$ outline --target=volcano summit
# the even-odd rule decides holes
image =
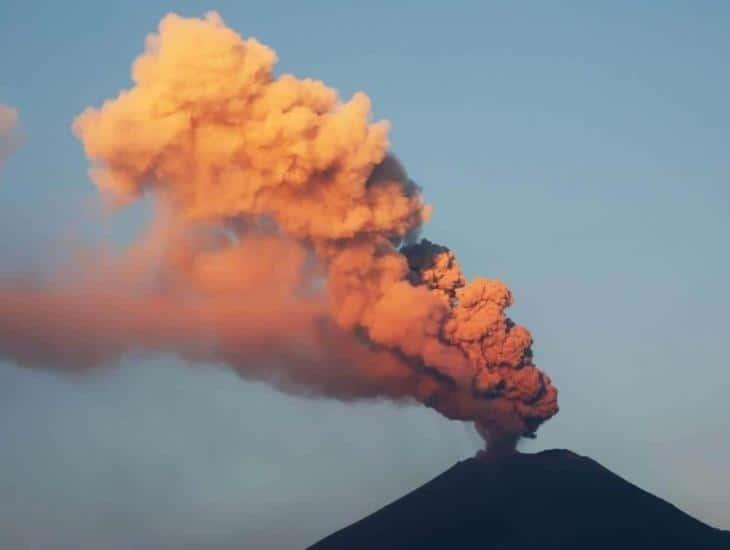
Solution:
[[[492,460],[477,457],[462,461],[416,490],[367,517],[311,546],[308,550],[408,549],[412,550],[475,549],[483,550],[532,549],[548,550],[589,549],[730,549],[730,532],[713,528],[691,517],[667,502],[633,485],[589,458],[564,450],[551,450],[533,454],[515,454]]]

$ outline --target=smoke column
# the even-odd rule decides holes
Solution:
[[[17,111],[13,108],[7,105],[0,103],[0,169],[6,159],[13,151],[16,145],[17,137],[17,130],[18,118]]]
[[[321,81],[273,74],[277,54],[254,39],[243,39],[214,12],[199,20],[166,15],[132,66],[133,86],[97,108],[89,108],[76,118],[72,127],[91,161],[90,177],[112,204],[123,205],[151,194],[158,208],[153,225],[125,254],[109,254],[83,264],[81,275],[50,285],[0,285],[0,355],[25,365],[78,370],[108,364],[131,352],[174,352],[188,361],[218,363],[236,370],[245,379],[264,380],[286,392],[343,399],[382,398],[421,402],[449,418],[475,422],[493,449],[532,433],[557,411],[557,392],[549,378],[532,363],[530,332],[504,315],[513,300],[509,289],[499,280],[479,278],[466,282],[455,256],[448,248],[415,238],[430,212],[417,188],[388,149],[388,122],[370,122],[370,99],[360,92],[345,102]]]

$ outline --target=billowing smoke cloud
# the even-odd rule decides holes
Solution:
[[[17,111],[13,108],[7,105],[0,103],[0,169],[6,159],[13,151],[17,144],[17,132],[18,118]]]
[[[273,75],[276,52],[253,39],[243,39],[212,12],[200,20],[167,15],[132,67],[133,87],[96,109],[86,109],[72,125],[93,164],[89,174],[112,203],[125,204],[150,193],[158,201],[158,215],[150,231],[124,255],[86,265],[84,276],[49,288],[6,286],[0,291],[0,353],[20,363],[81,369],[105,364],[131,352],[172,351],[189,360],[222,363],[250,379],[265,380],[287,391],[347,399],[383,397],[419,401],[450,418],[474,421],[493,443],[531,434],[558,410],[556,389],[532,361],[530,332],[504,315],[513,298],[501,281],[479,278],[466,282],[451,250],[414,237],[430,214],[417,187],[388,149],[388,122],[370,122],[370,99],[360,92],[346,102],[320,81]]]

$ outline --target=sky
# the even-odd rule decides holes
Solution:
[[[13,276],[51,272],[63,243],[106,241],[120,246],[134,239],[151,213],[146,203],[107,217],[98,216],[99,197],[87,174],[88,161],[70,128],[74,116],[130,87],[130,65],[165,12],[197,17],[215,8],[229,26],[278,50],[278,72],[322,79],[346,97],[362,89],[372,98],[375,117],[390,120],[392,147],[435,210],[423,236],[452,247],[469,277],[479,274],[506,280],[516,297],[510,316],[532,330],[536,362],[558,386],[561,410],[522,450],[566,448],[592,457],[620,475],[712,525],[730,530],[730,440],[728,436],[730,374],[723,345],[729,331],[730,229],[730,74],[728,70],[730,6],[723,2],[613,2],[609,4],[508,2],[216,2],[61,3],[0,1],[0,101],[17,109],[20,139],[0,169],[0,273]],[[470,426],[446,420],[430,409],[379,402],[352,404],[292,397],[211,366],[186,364],[171,356],[125,358],[121,365],[73,378],[0,362],[0,548],[250,548],[299,549],[411,490],[477,450],[482,443]]]

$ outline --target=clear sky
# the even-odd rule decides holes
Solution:
[[[717,1],[613,2],[362,2],[40,2],[0,1],[0,101],[18,109],[23,142],[0,172],[0,270],[3,274],[49,270],[62,240],[129,240],[147,215],[139,206],[102,225],[94,214],[96,191],[87,176],[88,161],[69,128],[74,115],[130,86],[129,65],[166,11],[198,16],[213,8],[220,12],[228,25],[277,49],[280,71],[322,79],[347,96],[361,89],[372,97],[376,116],[392,121],[392,146],[435,209],[423,235],[453,248],[467,272],[505,279],[517,297],[511,316],[532,330],[536,360],[560,388],[561,411],[524,450],[564,447],[586,455],[714,526],[730,529],[730,374],[725,347],[730,328],[730,154],[730,32],[730,3]],[[122,366],[73,380],[0,363],[0,548],[301,548],[403,494],[476,450],[480,440],[467,426],[442,419],[433,411],[384,403],[351,405],[289,397],[211,367],[183,365],[172,357],[126,360]]]

